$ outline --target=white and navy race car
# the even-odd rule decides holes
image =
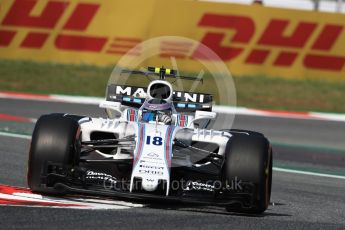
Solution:
[[[107,110],[108,118],[102,118],[65,114],[51,114],[41,116],[37,122],[33,133],[29,156],[28,175],[28,184],[31,190],[35,192],[55,195],[80,194],[137,199],[146,202],[157,200],[188,203],[188,204],[225,206],[228,211],[251,213],[260,213],[266,210],[270,201],[272,178],[272,149],[268,140],[260,133],[251,131],[226,129],[222,130],[208,129],[211,120],[216,120],[216,113],[212,112],[213,96],[206,94],[175,91],[167,78],[173,78],[185,80],[197,80],[191,77],[178,76],[174,70],[148,67],[147,71],[124,70],[120,73],[154,77],[146,88],[127,85],[113,84],[108,85],[106,100],[99,105]]]

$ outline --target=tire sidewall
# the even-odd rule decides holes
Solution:
[[[42,185],[42,180],[47,174],[47,167],[48,163],[55,163],[70,166],[78,165],[80,150],[80,127],[77,121],[74,120],[59,114],[53,114],[51,115],[42,115],[37,122],[33,133],[30,147],[27,178],[29,187],[34,191],[41,192],[45,192],[49,193],[55,191],[51,188],[48,188]]]

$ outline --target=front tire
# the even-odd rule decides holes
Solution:
[[[78,164],[80,151],[80,127],[77,121],[67,116],[64,116],[60,114],[53,114],[49,115],[44,115],[40,117],[35,126],[30,147],[28,167],[27,181],[30,189],[35,192],[55,194],[61,193],[52,187],[47,187],[45,179],[47,175],[47,167],[48,163],[53,163],[68,166],[73,166]]]
[[[227,211],[233,211],[247,213],[253,213],[258,214],[264,212],[267,208],[269,204],[271,194],[272,176],[272,149],[268,140],[263,135],[259,135],[259,133],[240,133],[232,133],[233,135],[230,139],[227,149],[224,173],[225,179],[229,182],[234,181],[234,180],[253,183],[255,186],[253,197],[254,197],[252,207],[227,207]]]

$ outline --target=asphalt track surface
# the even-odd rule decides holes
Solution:
[[[261,215],[251,216],[225,212],[222,208],[214,207],[197,207],[172,204],[144,204],[144,208],[134,208],[119,210],[85,210],[58,208],[28,207],[12,206],[0,206],[0,229],[36,229],[41,228],[62,229],[66,228],[83,229],[185,229],[345,229],[345,180],[333,178],[273,171],[273,178],[272,203],[267,211]],[[313,169],[323,172],[336,171],[342,173],[345,167],[345,123],[325,121],[245,116],[236,116],[234,128],[252,129],[263,132],[272,142],[275,153],[274,158],[274,166],[282,165],[294,168]],[[30,140],[14,137],[0,136],[0,184],[15,186],[26,187],[27,154]],[[0,113],[28,117],[37,118],[42,114],[57,112],[64,112],[94,116],[104,116],[104,112],[95,106],[6,99],[0,99]],[[24,123],[0,121],[0,131],[5,131],[30,134],[33,128],[33,123]]]

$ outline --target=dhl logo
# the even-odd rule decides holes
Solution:
[[[292,27],[289,20],[276,18],[271,18],[263,30],[258,30],[255,23],[255,19],[249,16],[230,14],[205,13],[198,19],[195,29],[204,31],[203,36],[199,37],[201,43],[211,48],[224,62],[229,63],[238,59],[240,55],[246,55],[243,61],[245,65],[260,65],[267,64],[277,67],[292,67],[298,60],[302,60],[302,64],[305,69],[339,72],[343,70],[345,65],[345,56],[337,55],[331,55],[333,49],[339,40],[344,28],[343,24],[310,22],[301,21],[294,25],[292,32],[286,33],[288,27]],[[88,28],[99,12],[101,3],[79,2],[72,5],[70,1],[52,0],[42,3],[38,0],[14,0],[0,23],[0,48],[10,47],[21,28],[28,28],[18,46],[22,49],[43,49],[49,37],[53,35],[54,47],[58,50],[63,51],[86,52],[102,53],[119,56],[124,54],[142,41],[143,38],[123,36],[103,36],[87,35]],[[196,47],[192,44],[169,41],[162,41],[160,45],[161,58],[169,58],[173,56],[182,59],[202,60],[206,58],[200,53],[201,46]],[[268,63],[273,50],[279,49],[278,55],[274,56],[273,63]],[[42,7],[37,15],[32,13],[38,5]],[[226,36],[229,31],[235,32],[231,39]],[[140,55],[140,48],[130,55]],[[248,44],[256,43],[254,47],[249,48]],[[56,30],[59,23],[63,26]],[[258,39],[254,40],[258,33]],[[321,26],[321,30],[316,29]],[[307,46],[311,42],[311,47]]]
[[[67,11],[71,4],[67,1],[47,1],[39,15],[32,16],[32,12],[39,4],[39,0],[15,0],[7,13],[1,23],[1,27],[10,29],[0,29],[0,47],[4,47],[9,46],[14,39],[17,33],[16,28],[21,27],[33,29],[29,31],[19,45],[22,48],[41,49],[51,35],[50,31],[54,29]],[[72,12],[68,17],[62,28],[62,32],[56,35],[54,40],[55,48],[59,50],[101,52],[107,44],[108,46],[105,52],[109,54],[116,54],[121,55],[126,53],[128,49],[132,48],[136,45],[141,42],[141,39],[124,37],[116,37],[112,39],[100,36],[92,36],[84,35],[86,30],[98,12],[100,4],[88,3],[78,3],[74,8]],[[48,31],[42,33],[42,29]],[[76,32],[80,34],[75,35]]]
[[[270,55],[271,51],[268,47],[272,47],[282,49],[271,65],[275,66],[284,67],[289,67],[293,65],[299,55],[304,55],[303,60],[304,67],[308,69],[317,69],[324,70],[341,71],[345,65],[345,56],[336,56],[328,54],[339,39],[340,35],[344,29],[344,25],[328,24],[324,24],[320,33],[316,35],[316,39],[314,40],[310,49],[305,55],[300,53],[305,49],[307,43],[313,36],[319,23],[307,22],[299,22],[290,35],[286,35],[286,30],[289,25],[289,20],[271,19],[256,42],[256,45],[245,59],[245,64],[251,64],[260,65],[265,63]],[[245,49],[246,44],[250,42],[256,32],[255,23],[253,19],[249,17],[229,15],[221,15],[208,13],[203,16],[198,25],[199,27],[216,28],[226,30],[234,30],[235,34],[232,38],[230,47],[222,45],[225,37],[225,33],[213,32],[207,32],[201,42],[209,47],[217,53],[225,62],[229,62],[239,56]],[[204,58],[198,55],[197,50],[194,54],[194,58]],[[290,51],[292,47],[296,51]]]
[[[245,58],[245,64],[250,65],[264,65],[272,51],[270,47],[281,50],[271,65],[278,67],[291,67],[300,55],[303,55],[303,64],[305,68],[322,70],[341,71],[345,65],[345,56],[340,56],[328,55],[337,41],[344,28],[344,25],[329,24],[325,24],[320,32],[316,37],[308,53],[304,55],[303,52],[309,40],[312,39],[318,25],[317,23],[305,22],[299,22],[290,35],[286,35],[286,30],[289,25],[289,20],[271,19],[257,41],[255,41],[255,46]],[[247,49],[247,46],[253,38],[256,31],[255,23],[253,19],[249,17],[230,15],[224,15],[205,13],[198,24],[198,28],[207,28],[208,30],[217,29],[221,29],[225,32],[219,32],[219,30],[215,32],[207,31],[201,39],[201,43],[212,49],[223,61],[228,63],[235,59]],[[182,58],[186,57],[189,52],[188,48],[193,49],[192,44],[175,44],[175,50],[180,50],[173,53],[164,54],[161,56],[168,56],[173,55]],[[203,59],[208,59],[211,57],[205,57],[201,51],[202,47],[198,46],[192,53],[191,58],[198,60]],[[228,41],[226,41],[226,31],[233,30],[235,35]],[[227,46],[222,44],[226,42],[231,44]],[[167,51],[163,48],[163,52]]]

